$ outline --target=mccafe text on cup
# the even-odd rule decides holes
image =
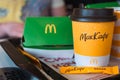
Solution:
[[[76,66],[107,66],[109,62],[111,46],[112,42],[113,33],[114,29],[114,24],[116,19],[116,15],[115,17],[113,9],[100,9],[82,8],[75,8],[73,11],[71,18],[72,20],[73,36],[74,46],[74,50]]]

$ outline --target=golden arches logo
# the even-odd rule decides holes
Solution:
[[[92,58],[90,61],[90,64],[98,64],[98,60],[96,58]]]
[[[45,30],[45,34],[49,33],[48,32],[48,29],[51,34],[53,29],[55,34],[56,32],[56,26],[53,24],[46,24]]]

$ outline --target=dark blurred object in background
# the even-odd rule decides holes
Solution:
[[[67,11],[67,15],[71,15],[73,8],[81,7],[81,3],[83,5],[91,4],[98,3],[108,2],[116,1],[118,0],[64,0],[65,2]],[[82,5],[82,7],[83,7],[83,6]]]

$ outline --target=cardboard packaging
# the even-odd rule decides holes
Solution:
[[[72,25],[71,20],[67,17],[30,17],[26,19],[26,21],[25,25],[23,38],[24,38],[23,42],[23,46],[26,51],[32,54],[37,57],[47,57],[54,58],[63,57],[72,58],[73,56],[73,44],[72,29]]]

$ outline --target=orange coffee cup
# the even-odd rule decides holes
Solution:
[[[120,7],[113,7],[114,11],[115,16],[116,14],[117,19],[115,23],[115,25],[113,37],[112,47],[111,52],[111,57],[116,59],[120,59]]]
[[[71,17],[72,21],[73,32],[74,46],[74,50],[76,66],[107,66],[109,62],[110,53],[112,41],[114,26],[115,21],[116,19],[116,15],[115,17],[113,9],[91,9],[85,8],[83,9],[75,8]]]

